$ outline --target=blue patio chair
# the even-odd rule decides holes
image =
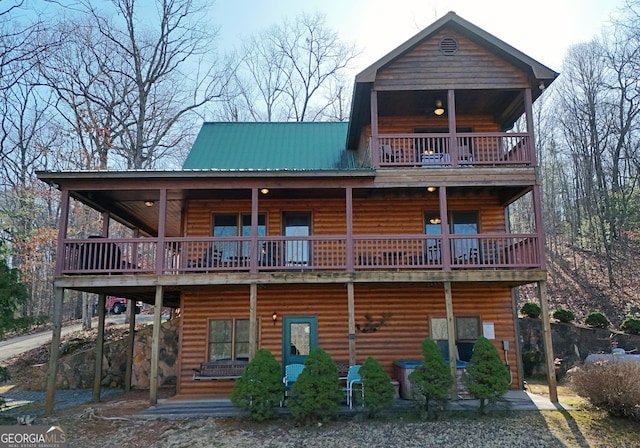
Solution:
[[[289,394],[291,387],[297,380],[299,376],[302,372],[304,368],[304,364],[290,364],[285,366],[285,374],[283,378],[283,383],[285,387],[284,397],[280,404],[282,407],[286,398]]]
[[[346,380],[346,388],[342,389],[346,391],[347,399],[347,403],[352,410],[353,401],[353,397],[354,385],[356,389],[360,389],[361,395],[361,403],[364,407],[363,397],[364,399],[364,390],[361,377],[359,373],[360,365],[354,365],[349,367]]]

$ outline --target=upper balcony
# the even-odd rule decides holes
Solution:
[[[496,132],[494,133],[456,133],[455,136],[449,133],[391,134],[381,134],[377,138],[371,138],[368,148],[371,160],[377,161],[376,166],[383,168],[389,167],[430,168],[465,167],[475,167],[486,166],[490,167],[525,166],[532,166],[535,160],[529,134],[523,133],[512,133]]]
[[[479,234],[475,235],[419,235],[319,236],[297,237],[276,236],[270,237],[206,237],[154,238],[111,238],[65,239],[62,245],[63,254],[58,259],[58,275],[167,274],[234,272],[313,271],[414,270],[428,269],[449,271],[463,269],[493,270],[498,269],[524,269],[541,268],[542,259],[538,234]]]

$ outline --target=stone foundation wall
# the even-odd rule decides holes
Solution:
[[[567,323],[551,323],[552,339],[554,351],[554,358],[559,359],[558,368],[562,374],[575,365],[582,362],[590,353],[611,353],[612,348],[621,348],[627,351],[635,350],[640,354],[640,336],[623,333],[606,329],[591,328]],[[525,376],[547,375],[544,365],[544,355],[542,329],[542,319],[519,318],[521,349]]]
[[[60,357],[56,384],[58,389],[92,388],[95,374],[95,348]],[[159,358],[159,386],[175,384],[177,367],[179,319],[174,319],[162,323],[160,333]],[[142,389],[148,389],[151,360],[152,325],[136,332],[134,336],[134,351],[131,383],[133,388]],[[126,372],[126,339],[104,344],[102,387],[124,387],[124,379]],[[28,381],[24,381],[24,388],[39,390],[46,388],[47,364],[40,364],[33,367],[33,376]]]

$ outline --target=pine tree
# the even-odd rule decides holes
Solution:
[[[394,403],[394,388],[390,381],[390,377],[384,370],[380,364],[373,357],[368,357],[358,371],[362,380],[364,391],[364,405],[367,409],[370,417],[376,417],[380,415],[384,409],[392,407]]]
[[[22,305],[26,303],[29,297],[26,286],[20,280],[20,273],[17,269],[9,267],[4,259],[0,259],[0,339],[6,332],[15,329],[19,321],[15,317],[16,310]]]
[[[292,387],[288,405],[295,420],[304,424],[318,421],[324,422],[337,418],[338,403],[344,395],[338,379],[337,366],[328,354],[319,347],[315,347],[306,359],[304,369]]]
[[[423,341],[422,346],[423,360],[422,364],[409,374],[409,379],[412,385],[412,389],[414,394],[414,400],[421,402],[425,412],[429,418],[433,417],[429,405],[432,401],[444,406],[448,400],[454,380],[438,346],[434,340],[428,338]]]
[[[498,351],[492,343],[486,337],[479,337],[474,346],[473,354],[462,377],[463,382],[472,396],[480,401],[480,413],[485,413],[485,405],[495,403],[504,393],[508,391],[511,381],[509,369],[502,361]]]
[[[236,382],[230,398],[233,404],[250,412],[251,417],[255,420],[262,421],[272,417],[274,413],[274,409],[282,399],[284,391],[284,386],[282,382],[282,370],[280,365],[271,353],[264,349],[259,349],[252,360],[247,365],[242,376]]]

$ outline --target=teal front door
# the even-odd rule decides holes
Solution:
[[[283,357],[283,366],[298,363],[303,364],[311,350],[317,346],[317,316],[283,316],[283,345],[282,349]]]

